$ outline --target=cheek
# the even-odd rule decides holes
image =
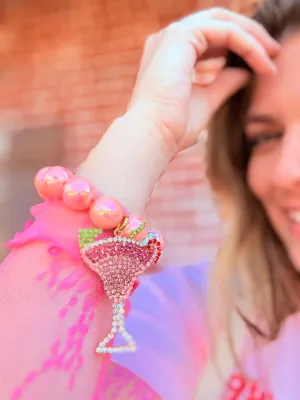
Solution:
[[[271,189],[272,185],[272,166],[270,162],[267,158],[254,155],[250,159],[247,174],[247,182],[250,188],[253,193],[260,201],[264,203],[267,199]]]

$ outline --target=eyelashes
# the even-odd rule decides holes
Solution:
[[[256,148],[263,146],[274,141],[278,141],[282,138],[283,134],[282,132],[278,132],[274,133],[261,133],[256,135],[256,137],[250,138],[246,138],[247,146],[250,151],[252,151]]]

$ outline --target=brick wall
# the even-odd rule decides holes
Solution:
[[[66,164],[72,167],[78,164],[99,139],[111,121],[125,110],[136,75],[144,41],[147,36],[171,21],[198,8],[216,5],[240,8],[239,1],[189,0],[77,0],[67,1],[49,0],[42,2],[35,0],[3,3],[0,15],[1,20],[0,39],[0,134],[14,131],[47,126],[59,126],[63,133],[66,158]],[[168,245],[165,257],[165,263],[195,262],[204,257],[212,257],[219,241],[221,226],[210,198],[210,193],[204,178],[201,151],[200,146],[178,156],[168,169],[158,184],[148,208],[148,212],[152,223],[164,232]],[[245,0],[241,0],[245,12],[250,4]]]

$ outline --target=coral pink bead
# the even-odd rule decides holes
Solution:
[[[69,169],[65,168],[63,168],[66,172],[69,178],[69,179],[73,177],[74,175]]]
[[[134,216],[129,216],[129,220],[128,223],[125,228],[122,232],[122,236],[129,238],[133,231],[134,231],[140,227],[143,221],[140,217]],[[147,236],[148,232],[147,226],[145,226],[142,230],[134,235],[134,239],[138,241],[141,241]]]
[[[62,167],[56,166],[58,167],[51,167],[46,171],[43,182],[43,188],[42,192],[48,197],[54,199],[61,199],[62,197],[63,189],[65,184],[68,180],[69,178],[68,174],[64,168]]]
[[[111,197],[107,196],[100,196],[95,200],[91,206],[90,211],[90,218],[93,224],[97,227],[105,230],[112,229],[117,227],[121,221],[123,217],[123,209],[121,205],[118,201]]]
[[[78,177],[72,177],[64,187],[63,194],[63,201],[67,207],[73,210],[81,211],[85,210],[89,208],[94,197],[92,189],[90,184],[84,178]]]
[[[45,167],[40,170],[39,170],[35,176],[34,180],[34,184],[37,191],[41,198],[42,197],[44,200],[46,197],[44,193],[43,194],[44,184],[44,178],[46,173],[50,167]]]
[[[90,184],[91,189],[93,196],[93,198],[96,199],[99,195],[98,191],[97,190],[93,184],[91,182]]]

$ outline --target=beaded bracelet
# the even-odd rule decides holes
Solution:
[[[133,337],[125,329],[125,303],[133,290],[139,275],[152,265],[157,263],[162,255],[163,241],[159,232],[147,227],[147,223],[140,218],[129,214],[116,199],[98,194],[93,185],[83,178],[74,175],[66,168],[57,166],[43,168],[36,175],[34,181],[37,192],[43,199],[56,200],[61,200],[68,209],[79,211],[88,211],[91,222],[95,229],[79,229],[78,236],[81,255],[84,263],[102,279],[105,292],[113,302],[113,319],[111,331],[99,344],[96,350],[97,353],[108,353],[132,351],[136,351],[136,343]],[[110,344],[118,332],[125,341],[126,345],[116,346]],[[104,230],[108,233],[109,237],[102,239]]]

